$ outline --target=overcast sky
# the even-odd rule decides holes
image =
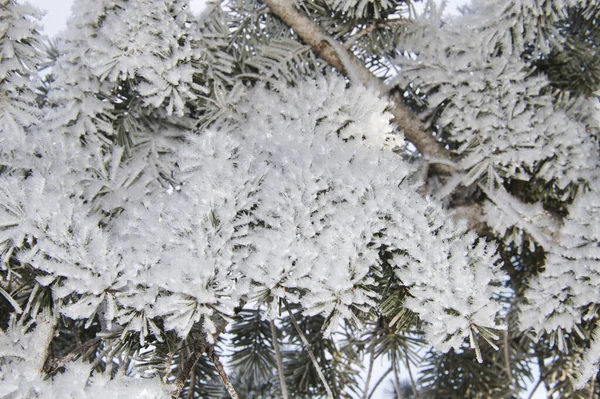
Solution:
[[[28,0],[29,2],[34,4],[47,13],[42,22],[45,28],[43,32],[50,36],[53,36],[65,27],[66,20],[70,14],[70,9],[74,0]],[[454,12],[457,6],[467,3],[470,0],[448,0],[447,12]],[[205,6],[205,0],[191,0],[190,2],[192,9],[196,12],[200,12]]]
[[[50,36],[53,36],[65,27],[66,21],[70,13],[71,6],[74,0],[27,0],[31,3],[40,8],[41,10],[46,12],[46,14],[42,21],[44,28],[44,33]],[[205,0],[190,0],[191,7],[195,12],[199,12],[204,8]]]

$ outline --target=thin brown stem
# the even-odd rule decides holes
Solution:
[[[270,321],[273,344],[275,350],[276,360],[278,371],[280,383],[282,396],[283,399],[288,399],[288,394],[284,371],[282,358],[279,346],[277,335],[277,329],[273,320]]]
[[[529,396],[528,395],[528,399],[532,399],[536,391],[539,387],[541,384],[542,380],[541,375],[540,377],[533,388]]]
[[[379,379],[376,383],[371,391],[367,399],[372,399],[373,396],[375,392],[378,387],[389,374],[393,371],[392,368],[389,368]]]
[[[508,330],[507,329],[504,333],[503,342],[504,340],[504,356],[506,373],[508,378],[510,382],[510,386],[514,385],[513,384],[514,378],[511,367],[510,363],[510,359],[508,334]]]
[[[187,359],[182,368],[180,368],[176,379],[174,384],[176,388],[172,395],[173,399],[179,398],[180,395],[185,385],[185,383],[193,367],[195,367],[199,357],[198,353],[196,351],[192,351],[189,358]]]
[[[224,368],[216,352],[211,348],[208,354],[216,368],[218,373],[222,380],[227,391],[232,399],[240,399],[228,376],[224,369]]]
[[[402,399],[402,394],[400,380],[399,381],[398,363],[396,359],[393,359],[392,365],[393,369],[394,379],[394,384],[396,392],[396,396],[398,399]]]
[[[367,399],[367,397],[369,389],[370,381],[372,377],[372,373],[374,365],[375,358],[374,354],[375,344],[376,335],[373,335],[373,336],[370,341],[369,356],[370,356],[369,365],[367,376],[365,383],[365,386],[364,386],[362,399]]]
[[[412,23],[412,21],[407,19],[401,18],[384,21],[379,21],[364,28],[353,35],[344,43],[344,47],[348,49],[361,38],[370,33],[377,30],[382,29],[397,27],[405,26]]]
[[[404,359],[405,365],[406,365],[410,380],[414,395],[415,399],[419,399],[420,397],[419,395],[417,386],[413,376],[409,361],[407,356],[405,356]]]
[[[333,394],[322,371],[312,350],[310,344],[306,338],[304,334],[300,328],[292,311],[288,304],[287,300],[283,299],[283,302],[286,309],[290,316],[290,318],[295,329],[299,335],[304,345],[315,368],[317,373],[323,384],[327,393],[328,399],[333,399]]]
[[[187,399],[194,399],[195,388],[196,384],[196,373],[197,367],[193,367],[191,371],[190,381],[190,385],[187,397]]]
[[[52,373],[63,367],[68,363],[74,360],[79,356],[83,354],[84,356],[91,349],[92,349],[102,341],[102,337],[95,337],[76,347],[75,349],[65,356],[57,359],[49,359],[44,369],[45,373]]]

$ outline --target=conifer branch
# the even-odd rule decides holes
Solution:
[[[381,29],[397,27],[401,27],[410,24],[411,22],[410,20],[402,18],[397,19],[393,19],[385,21],[379,21],[372,24],[364,28],[353,35],[344,43],[344,48],[350,49],[353,44],[363,37],[377,30]]]
[[[194,399],[195,390],[196,380],[196,367],[193,367],[191,372],[190,381],[190,387],[188,392],[187,399]]]
[[[264,0],[272,12],[285,22],[289,26],[318,54],[330,65],[348,77],[357,75],[364,86],[375,88],[381,95],[387,96],[393,104],[391,112],[394,116],[394,121],[404,133],[407,139],[412,142],[422,154],[428,154],[438,158],[451,160],[450,154],[427,130],[425,126],[400,100],[389,94],[389,89],[370,71],[364,65],[355,55],[341,44],[335,45],[336,41],[321,29],[310,19],[295,7],[295,2],[291,0]],[[439,165],[438,169],[449,173],[453,169],[445,165]]]
[[[393,371],[394,377],[394,385],[396,393],[396,396],[401,399],[402,399],[401,382],[400,384],[399,376],[398,363],[397,359],[393,359],[392,364]]]
[[[108,337],[95,337],[78,346],[72,351],[68,354],[60,358],[56,359],[49,359],[47,360],[43,370],[47,374],[51,374],[55,372],[81,355],[85,355],[88,351],[98,345],[103,339]]]

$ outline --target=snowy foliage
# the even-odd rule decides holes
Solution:
[[[13,317],[7,331],[0,331],[0,391],[0,396],[18,399],[32,398],[95,398],[107,396],[115,398],[165,399],[170,398],[170,387],[161,383],[157,378],[151,379],[133,378],[118,374],[114,379],[103,373],[95,373],[91,376],[91,365],[80,361],[69,363],[64,372],[49,378],[41,371],[47,358],[47,351],[54,332],[54,326],[52,322],[40,319],[35,323],[24,324]]]
[[[3,179],[5,210],[18,208],[10,222],[8,240],[18,247],[29,240],[31,247],[18,257],[44,274],[37,281],[52,288],[62,313],[74,319],[91,319],[99,313],[110,330],[113,323],[142,334],[161,334],[154,319],[163,319],[165,328],[186,337],[195,323],[201,322],[209,335],[216,331],[210,317],[215,311],[228,316],[242,299],[265,296],[270,302],[282,297],[301,304],[307,314],[331,316],[330,330],[336,328],[339,317],[357,321],[354,311],[374,308],[378,296],[372,273],[377,270],[381,246],[393,254],[399,277],[415,296],[406,303],[429,326],[428,335],[440,349],[458,348],[476,326],[495,327],[498,308],[493,299],[502,278],[491,250],[444,216],[439,205],[422,199],[408,179],[412,168],[383,146],[399,141],[392,134],[385,103],[364,89],[345,89],[341,78],[322,78],[318,83],[306,82],[293,89],[282,86],[276,91],[253,89],[237,107],[239,120],[220,131],[191,136],[176,150],[177,167],[173,175],[179,186],[146,197],[120,180],[113,164],[107,177],[123,191],[105,189],[105,197],[88,196],[100,175],[72,187],[87,189],[74,193],[68,176],[49,174],[42,168],[26,180]],[[121,197],[120,215],[109,221],[93,211],[95,200],[105,205],[112,194]],[[319,104],[306,100],[319,97]]]
[[[474,2],[464,16],[445,22],[430,3],[425,16],[409,25],[392,13],[410,6],[382,0],[322,0],[299,9],[324,24],[366,59],[381,57],[366,67],[386,64],[399,70],[393,84],[405,89],[405,100],[429,120],[443,160],[416,153],[391,120],[395,99],[362,86],[359,76],[346,79],[322,68],[324,60],[307,62],[294,73],[277,72],[303,60],[310,48],[255,0],[232,1],[229,21],[218,3],[201,21],[191,14],[186,0],[79,0],[57,48],[47,90],[37,91],[40,60],[39,11],[12,0],[0,1],[0,310],[10,309],[0,329],[0,397],[170,397],[173,389],[181,395],[186,361],[212,360],[227,328],[241,318],[241,310],[260,313],[256,325],[287,329],[280,309],[290,306],[309,323],[319,324],[311,340],[329,342],[343,330],[353,333],[368,325],[371,343],[349,344],[376,354],[390,353],[393,360],[412,357],[406,340],[388,352],[380,348],[403,334],[454,357],[474,355],[481,364],[504,333],[505,352],[491,364],[505,363],[507,376],[519,372],[520,360],[507,358],[517,339],[532,343],[522,353],[555,343],[574,365],[564,373],[578,378],[578,388],[595,376],[599,361],[600,217],[598,135],[600,131],[599,98],[558,92],[550,77],[534,68],[566,42],[556,25],[569,16],[569,7],[590,5],[585,1],[539,1],[529,0]],[[48,351],[68,322],[100,343],[91,364],[76,350],[56,356]],[[353,44],[384,29],[388,48],[371,55]],[[142,378],[130,359],[153,352],[153,379]],[[285,62],[262,69],[256,57],[267,57],[270,41]],[[453,218],[459,208],[469,208],[471,224]],[[437,161],[457,168],[450,177],[436,169]],[[281,336],[286,346],[296,345],[290,330]],[[389,16],[401,35],[396,38],[385,22]],[[343,48],[330,31],[330,51]],[[262,28],[269,30],[268,40],[253,37]],[[234,14],[240,10],[254,10],[250,18]],[[561,357],[552,352],[539,355],[542,360]],[[261,343],[270,353],[279,343]],[[533,330],[539,343],[523,338]],[[114,363],[110,355],[130,351]],[[338,357],[325,354],[322,360],[339,362]]]
[[[36,68],[35,61],[38,55],[38,48],[41,38],[39,32],[40,26],[37,22],[41,16],[40,11],[29,5],[19,4],[12,0],[1,0],[0,5],[0,129],[3,133],[0,137],[0,163],[17,166],[19,162],[10,152],[23,146],[26,140],[26,135],[30,128],[38,124],[39,111],[37,107],[34,91],[34,82],[36,75]]]
[[[554,237],[555,243],[549,250],[544,271],[530,282],[530,290],[527,296],[529,303],[521,308],[521,322],[524,328],[532,328],[538,332],[545,330],[549,332],[559,329],[569,331],[580,322],[582,318],[592,314],[594,306],[600,302],[600,244],[600,199],[598,191],[594,190],[580,195],[571,206],[569,215],[561,228]]]
[[[411,57],[398,57],[396,61],[402,70],[398,80],[403,85],[409,84],[428,94],[427,101],[431,113],[440,115],[436,122],[443,135],[447,135],[455,154],[460,155],[460,167],[464,172],[462,183],[467,186],[481,181],[498,183],[510,178],[523,180],[540,179],[553,182],[562,188],[581,179],[589,179],[590,171],[595,169],[597,164],[596,148],[583,123],[568,117],[565,111],[555,106],[547,89],[548,83],[546,77],[532,74],[529,64],[521,59],[521,53],[526,50],[523,46],[514,48],[510,37],[511,27],[497,21],[516,23],[509,7],[502,16],[495,15],[501,7],[491,5],[439,29],[439,16],[434,14],[420,24],[415,24],[406,44],[406,51],[418,53]],[[516,26],[517,30],[527,28]]]

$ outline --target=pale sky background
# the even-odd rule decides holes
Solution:
[[[50,36],[56,35],[59,31],[65,27],[66,20],[70,14],[70,10],[73,0],[27,0],[31,3],[34,4],[42,10],[46,12],[46,14],[42,21],[44,28],[44,33]],[[469,2],[469,0],[448,0],[446,12],[451,13],[456,12],[456,7]],[[206,0],[190,0],[190,4],[193,11],[197,13],[203,10],[205,6]],[[422,3],[416,3],[418,9]]]
[[[74,0],[27,0],[47,13],[42,21],[44,28],[44,33],[50,36],[54,36],[61,30],[65,28],[66,21],[70,13],[71,6]],[[469,2],[471,0],[448,0],[447,5],[446,12],[450,14],[455,12],[457,7]],[[190,0],[191,7],[194,12],[199,13],[204,9],[206,0]],[[388,366],[376,361],[380,364],[376,365],[372,381],[377,381],[379,377],[385,370]],[[385,389],[390,386],[387,384],[383,383],[375,396],[376,399],[386,397]],[[541,387],[537,390],[533,399],[541,399],[545,398],[545,389]],[[402,373],[401,378],[408,379],[408,373]],[[528,394],[523,397],[527,398]],[[536,371],[534,369],[534,376]]]

